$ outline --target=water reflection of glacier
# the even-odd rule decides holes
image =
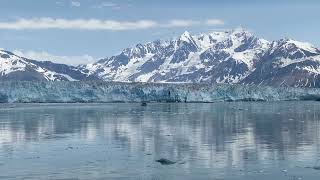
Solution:
[[[246,169],[254,167],[279,166],[284,162],[288,164],[301,162],[306,164],[315,160],[320,153],[320,119],[319,102],[305,102],[301,103],[291,102],[283,102],[281,103],[227,103],[205,104],[151,104],[146,107],[142,107],[137,104],[126,104],[66,105],[47,105],[37,106],[19,105],[14,110],[3,106],[0,112],[0,155],[8,153],[8,149],[28,143],[36,143],[41,147],[42,142],[51,141],[61,141],[67,144],[74,141],[80,144],[85,142],[95,145],[104,144],[126,150],[128,155],[145,154],[151,153],[154,158],[163,157],[184,162],[181,166],[186,172],[195,167],[219,169],[226,172],[233,168]]]

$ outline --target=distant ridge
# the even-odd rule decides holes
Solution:
[[[86,81],[95,80],[129,82],[176,82],[199,83],[222,84],[250,84],[274,86],[307,87],[320,87],[320,51],[314,46],[308,43],[302,42],[287,38],[271,42],[257,37],[248,31],[240,28],[234,30],[206,33],[194,36],[187,32],[172,40],[158,40],[144,44],[138,44],[131,48],[126,48],[120,54],[100,60],[95,63],[77,66],[77,67],[49,62],[43,62],[32,60],[17,56],[8,51],[0,50],[0,80],[65,81]]]

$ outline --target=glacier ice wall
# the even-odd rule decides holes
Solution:
[[[128,83],[106,82],[38,82],[16,81],[0,81],[0,102],[5,103],[26,103],[37,102],[41,103],[68,102],[140,102],[144,101],[149,102],[207,102],[230,101],[268,101],[301,100],[320,100],[320,89],[312,88],[289,88],[283,87],[279,88],[251,85],[221,85],[199,84],[176,84],[166,83],[162,84],[146,83]]]

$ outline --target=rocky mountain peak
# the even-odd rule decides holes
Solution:
[[[278,40],[271,43],[264,39],[257,37],[249,31],[242,28],[238,28],[234,30],[205,33],[198,35],[193,35],[187,31],[183,33],[175,39],[167,40],[158,40],[144,44],[140,43],[130,48],[126,48],[120,53],[91,64],[76,67],[39,61],[31,60],[17,56],[4,50],[0,50],[0,79],[5,80],[42,80],[53,81],[64,80],[69,81],[80,80],[97,80],[114,81],[137,82],[183,82],[202,83],[257,84],[276,86],[287,86],[320,87],[320,54],[319,49],[309,43],[302,42],[287,38]]]

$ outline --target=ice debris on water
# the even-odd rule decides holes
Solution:
[[[163,158],[159,159],[155,161],[158,162],[162,165],[171,165],[176,163],[176,162]]]

